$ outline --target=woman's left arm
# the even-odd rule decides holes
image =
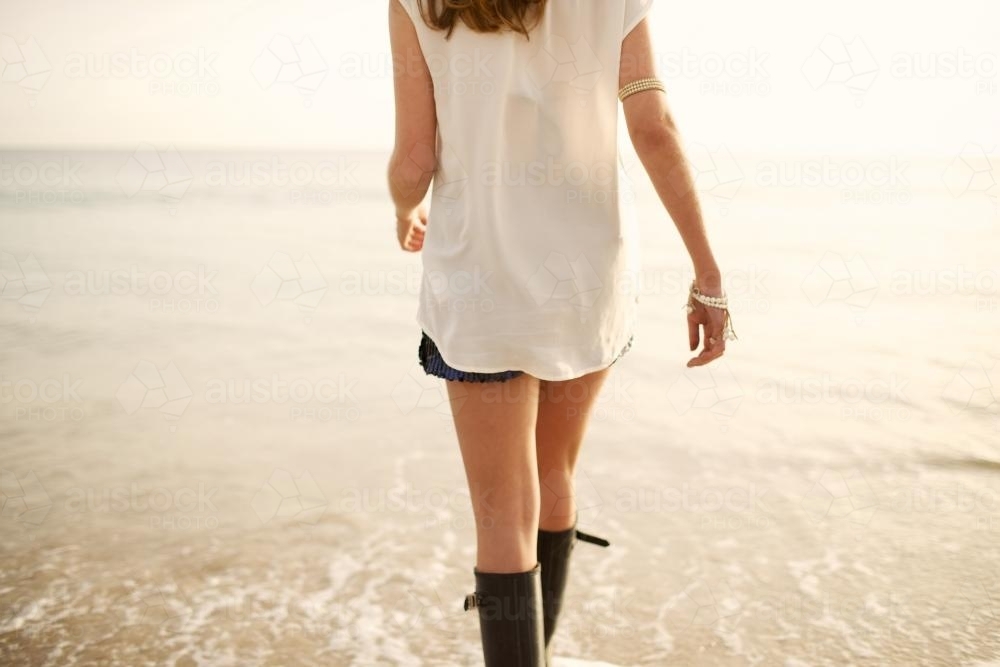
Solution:
[[[415,26],[409,15],[400,3],[407,0],[390,0],[389,23],[394,75],[395,103],[395,145],[388,169],[389,188],[396,210],[397,232],[401,248],[415,252],[422,248],[426,221],[426,212],[421,205],[430,186],[437,165],[436,146],[437,123],[432,79],[420,46]]]

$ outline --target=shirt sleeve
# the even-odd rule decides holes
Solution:
[[[419,8],[417,5],[417,0],[391,0],[399,3],[409,16],[416,26],[418,20],[421,20]]]
[[[653,0],[625,0],[625,5],[624,20],[622,36],[623,39],[648,15],[653,5]]]

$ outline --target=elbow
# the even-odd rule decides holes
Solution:
[[[642,119],[630,128],[630,137],[636,152],[640,154],[657,152],[668,148],[676,142],[677,130],[672,118],[668,112]]]

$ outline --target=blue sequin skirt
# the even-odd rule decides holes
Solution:
[[[419,361],[426,374],[447,380],[478,383],[505,382],[524,374],[519,370],[510,370],[493,373],[466,372],[451,367],[445,363],[436,345],[426,332],[422,332],[422,336],[418,352]],[[630,348],[632,344],[632,337],[625,347],[612,363],[617,362]]]

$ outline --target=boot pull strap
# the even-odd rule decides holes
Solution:
[[[576,530],[576,538],[582,541],[597,545],[597,546],[606,547],[610,546],[610,542],[608,540],[595,536],[591,535],[579,530]]]

